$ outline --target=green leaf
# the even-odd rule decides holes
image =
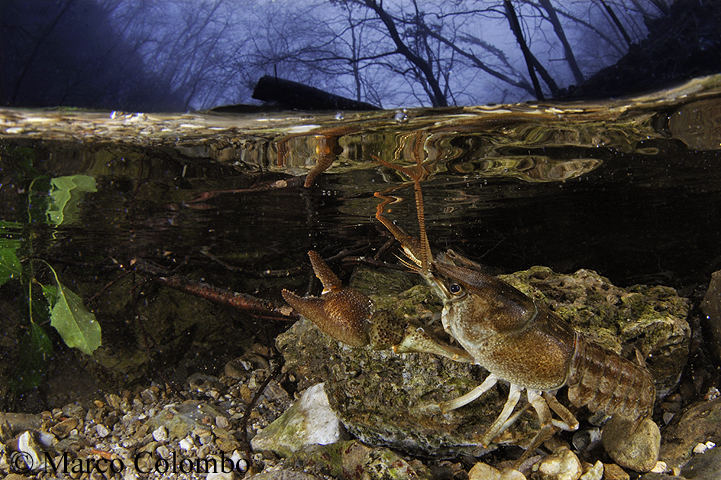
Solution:
[[[88,355],[92,355],[93,351],[101,345],[101,328],[94,315],[86,309],[80,298],[57,281],[57,296],[56,301],[51,311],[51,324],[59,333],[66,344],[72,348],[77,348]]]
[[[79,214],[79,204],[87,192],[97,192],[95,178],[85,175],[74,175],[72,176],[64,176],[51,179],[51,188],[50,195],[51,201],[47,208],[46,214],[49,223],[55,225],[68,224],[78,220]]]
[[[13,246],[4,245],[3,243],[0,243],[0,285],[1,285],[12,279],[20,278],[22,271],[22,266],[20,261],[16,254],[17,245]]]
[[[8,221],[4,220],[0,220],[0,234],[13,233],[11,232],[6,232],[2,230],[8,229],[12,230],[13,229],[22,229],[23,225],[22,223],[18,222]]]
[[[52,343],[49,337],[43,328],[35,322],[31,322],[29,331],[23,336],[20,346],[21,355],[10,382],[10,386],[15,392],[20,393],[36,387],[40,385],[46,370],[47,361],[52,353]]]
[[[42,285],[42,293],[48,304],[48,308],[54,306],[57,301],[57,288],[54,288],[51,286]]]

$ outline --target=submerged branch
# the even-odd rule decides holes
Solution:
[[[300,318],[289,305],[279,305],[274,302],[249,295],[219,288],[205,283],[189,279],[179,275],[168,275],[165,270],[142,260],[137,260],[135,264],[136,270],[148,276],[153,281],[184,292],[207,299],[207,300],[253,314],[280,320],[294,321]]]

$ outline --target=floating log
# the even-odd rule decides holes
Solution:
[[[285,79],[266,75],[257,82],[253,93],[252,98],[266,102],[279,103],[283,108],[305,110],[378,110],[379,108],[371,104],[350,99],[327,92],[320,89]]]

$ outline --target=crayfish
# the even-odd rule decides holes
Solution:
[[[615,429],[614,441],[622,442],[634,435],[645,435],[654,438],[638,451],[625,453],[605,442],[607,451],[618,464],[629,467],[627,455],[644,458],[634,468],[647,472],[656,464],[660,443],[657,426],[651,419],[656,393],[652,378],[647,369],[591,342],[561,319],[542,303],[531,298],[497,277],[481,272],[473,262],[452,251],[432,256],[426,232],[421,183],[429,174],[417,156],[414,167],[399,167],[375,157],[376,162],[402,172],[413,180],[420,235],[416,240],[384,216],[384,209],[393,199],[386,194],[376,193],[383,201],[377,206],[376,217],[400,243],[406,257],[403,262],[408,269],[421,275],[443,302],[442,323],[444,329],[462,348],[441,342],[417,327],[410,326],[401,332],[376,311],[370,299],[353,288],[343,286],[338,278],[315,252],[308,252],[315,273],[325,287],[321,297],[300,297],[286,290],[282,293],[287,302],[326,333],[346,344],[356,347],[370,346],[376,349],[392,348],[397,353],[420,352],[441,355],[458,361],[478,364],[490,372],[482,384],[461,397],[432,406],[439,415],[460,408],[478,398],[502,381],[510,384],[509,394],[501,413],[480,439],[481,445],[487,445],[517,420],[525,409],[513,414],[524,390],[528,401],[539,417],[541,428],[529,445],[522,460],[558,430],[574,431],[580,426],[573,413],[556,398],[555,393],[564,386],[568,387],[568,398],[575,407],[587,406],[591,412],[603,411],[612,417],[605,428]]]

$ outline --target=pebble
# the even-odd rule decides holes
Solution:
[[[659,457],[661,438],[660,430],[651,418],[645,418],[633,432],[633,421],[616,416],[610,419],[603,428],[602,443],[609,456],[620,466],[639,472],[648,472],[655,466]]]
[[[78,426],[79,422],[78,418],[72,417],[64,420],[50,428],[50,432],[62,439],[68,436],[72,430]]]
[[[96,433],[98,437],[103,438],[107,437],[110,433],[106,427],[102,424],[98,424],[96,427]]]
[[[179,441],[179,447],[186,452],[191,450],[192,449],[194,445],[193,441],[191,437],[187,437]]]
[[[168,432],[166,428],[166,427],[161,425],[161,426],[156,429],[152,432],[152,436],[154,440],[160,442],[164,442],[168,440]]]
[[[482,462],[477,462],[468,473],[468,480],[526,480],[526,477],[522,473],[517,470],[509,468],[506,468],[500,471],[494,467],[493,467]]]
[[[603,463],[599,460],[592,466],[583,473],[580,478],[582,480],[601,480],[604,475],[604,467]]]
[[[537,464],[537,471],[541,480],[578,480],[583,473],[581,462],[576,455],[564,446],[558,448],[550,455],[546,457]]]
[[[656,464],[650,471],[650,473],[664,473],[668,471],[667,463],[660,461],[656,463]]]
[[[229,427],[229,423],[227,417],[220,415],[216,417],[215,422],[215,423],[217,427],[226,429]]]
[[[468,480],[500,480],[501,474],[499,470],[493,467],[482,462],[477,462],[471,469],[468,473]]]
[[[695,454],[700,454],[704,453],[709,449],[715,447],[715,443],[709,441],[705,443],[699,443],[694,447],[693,452]]]
[[[615,464],[604,464],[603,480],[629,480],[630,478],[629,474],[622,469],[619,465]]]

